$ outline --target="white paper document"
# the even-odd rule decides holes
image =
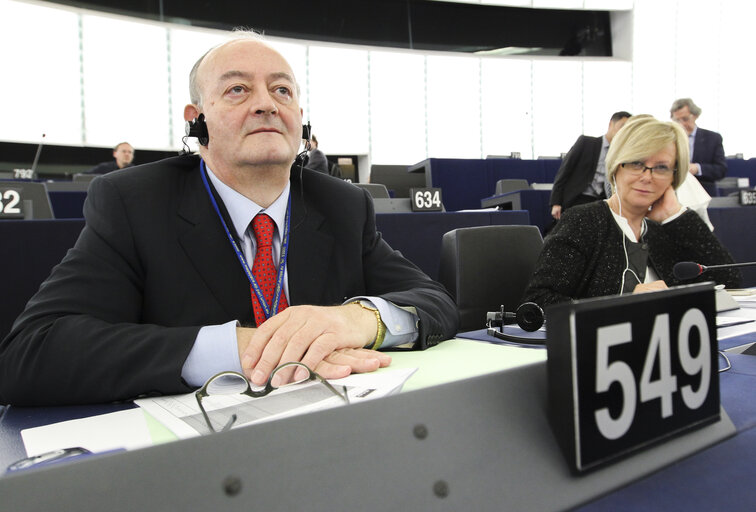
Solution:
[[[750,302],[751,307],[745,307],[749,303],[741,296],[735,296],[741,308],[736,310],[724,312],[717,314],[717,337],[721,340],[749,334],[756,332],[756,307],[756,302]]]
[[[232,428],[268,421],[347,404],[317,380],[279,389],[262,398],[252,398],[243,394],[221,395],[204,398],[202,402],[215,429],[220,431],[234,414],[237,418]],[[180,438],[188,438],[211,432],[201,411],[194,393],[136,400],[137,404]],[[356,403],[392,394],[400,391],[407,379],[415,372],[416,368],[383,371],[379,373],[356,374],[343,378],[328,381],[339,391],[347,393],[350,404]]]
[[[135,408],[127,410],[57,423],[22,430],[21,434],[27,454],[31,456],[54,450],[72,447],[82,447],[96,453],[117,449],[134,449],[152,445],[152,441],[142,409]]]

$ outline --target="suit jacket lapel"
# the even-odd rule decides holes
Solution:
[[[179,226],[178,230],[179,242],[197,273],[225,311],[233,318],[241,320],[253,318],[249,283],[212,205],[201,179],[199,165],[186,174],[178,205]]]
[[[323,230],[324,219],[321,213],[313,209],[312,205],[305,206],[300,193],[299,180],[293,180],[291,189],[292,209],[290,245],[287,262],[290,304],[294,305],[309,304],[322,304],[328,284],[327,275],[334,241],[333,236],[329,233]]]

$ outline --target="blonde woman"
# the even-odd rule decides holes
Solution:
[[[688,137],[677,123],[659,121],[648,115],[632,117],[613,139],[606,158],[607,178],[611,184],[613,193],[609,199],[575,207],[567,211],[553,232],[547,237],[535,271],[523,300],[535,302],[542,306],[573,299],[657,290],[684,283],[675,278],[672,271],[674,264],[680,261],[693,261],[706,265],[733,263],[732,257],[696,213],[682,206],[676,197],[675,190],[683,181],[689,165]],[[706,272],[698,281],[714,280],[729,287],[737,287],[740,283],[740,273],[733,269]]]

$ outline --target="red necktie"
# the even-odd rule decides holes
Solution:
[[[260,213],[252,220],[252,226],[257,245],[255,258],[253,264],[252,273],[259,286],[268,305],[271,310],[276,306],[272,304],[277,280],[277,270],[272,257],[272,244],[274,229],[274,224],[271,218],[266,214]],[[260,326],[266,319],[265,314],[252,287],[250,287],[255,317],[256,325]],[[282,311],[288,306],[285,294],[282,288],[280,297],[278,312]]]

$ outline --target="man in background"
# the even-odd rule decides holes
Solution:
[[[688,172],[696,177],[712,196],[717,194],[713,183],[725,177],[727,170],[727,163],[723,147],[723,139],[719,133],[697,127],[696,122],[702,111],[690,98],[682,98],[674,101],[670,109],[671,119],[679,123],[684,129],[688,135],[691,158]]]
[[[339,178],[342,178],[341,168],[336,164],[329,161],[326,156],[318,147],[318,141],[315,135],[313,134],[310,141],[310,150],[308,154],[308,159],[306,166],[311,169]]]
[[[311,169],[327,174],[329,174],[329,167],[327,157],[318,147],[318,142],[314,133],[311,137],[310,142],[311,148],[308,154],[308,160],[306,166]]]
[[[135,152],[133,147],[127,142],[121,142],[114,148],[113,153],[114,159],[101,163],[84,173],[87,174],[105,174],[116,170],[125,168],[133,165],[134,154]]]
[[[563,212],[570,207],[606,198],[610,195],[607,191],[605,159],[611,140],[632,114],[625,111],[615,112],[611,117],[607,131],[603,136],[597,137],[581,135],[564,158],[555,178],[550,199],[551,215],[555,220],[559,220]]]

